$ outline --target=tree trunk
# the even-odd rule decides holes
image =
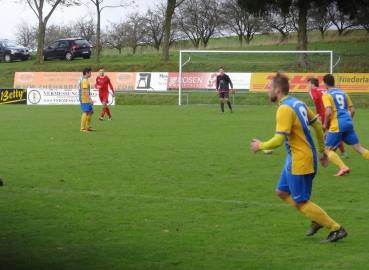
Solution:
[[[164,37],[163,45],[162,50],[162,60],[166,62],[167,61],[169,61],[169,51],[170,31],[172,17],[176,6],[176,0],[167,0],[167,5],[165,18]]]
[[[36,63],[42,63],[43,61],[43,49],[45,36],[46,30],[46,23],[42,21],[42,17],[40,16],[39,22],[38,37],[38,42],[36,58]]]
[[[99,7],[99,1],[96,1],[97,13],[97,20],[96,37],[96,63],[100,63],[100,36],[101,34],[100,29],[101,11]]]
[[[242,35],[238,35],[239,45],[242,46],[243,42],[243,35],[241,34]]]
[[[338,36],[341,37],[342,37],[343,33],[344,30],[342,29],[338,29]]]
[[[321,28],[319,30],[321,34],[321,39],[324,40],[324,36],[325,38],[324,33],[325,31]]]
[[[306,51],[307,49],[307,15],[308,7],[305,5],[301,6],[300,7],[299,12],[298,25],[299,29],[298,30],[298,37],[297,50],[300,51]],[[297,54],[297,59],[296,66],[299,67],[306,67],[309,65],[309,61],[305,52],[304,54],[300,53],[302,54]]]

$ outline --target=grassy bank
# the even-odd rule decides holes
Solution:
[[[153,72],[157,71],[168,72],[173,72],[178,71],[179,54],[178,50],[183,49],[194,49],[188,44],[184,44],[180,47],[173,47],[170,53],[170,61],[166,63],[161,61],[161,53],[156,51],[149,47],[140,48],[136,54],[132,54],[130,50],[126,47],[119,55],[115,49],[106,49],[102,52],[101,63],[96,64],[94,56],[90,59],[86,60],[82,59],[76,59],[72,62],[57,60],[47,61],[41,64],[35,64],[33,60],[24,62],[0,63],[0,88],[7,88],[13,86],[14,74],[16,72],[38,71],[61,72],[69,72],[73,71],[80,72],[84,67],[89,66],[96,72],[101,65],[108,71],[126,71],[131,72],[142,71]],[[369,72],[369,38],[365,36],[365,32],[360,30],[347,32],[343,37],[337,37],[336,31],[327,31],[325,40],[320,39],[319,33],[315,32],[309,32],[309,39],[308,50],[333,50],[340,54],[339,72],[354,73]],[[289,39],[281,44],[279,41],[279,35],[257,35],[249,45],[239,45],[236,37],[228,37],[213,39],[211,40],[207,49],[236,50],[296,50],[296,34],[290,34]],[[273,67],[271,71],[275,71],[276,67]]]

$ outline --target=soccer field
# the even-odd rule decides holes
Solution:
[[[271,155],[250,152],[250,143],[254,137],[264,141],[274,135],[276,106],[235,106],[234,113],[219,114],[219,106],[111,106],[113,121],[98,121],[101,108],[96,105],[92,125],[98,131],[87,133],[79,132],[81,114],[79,106],[32,106],[10,105],[0,107],[2,118],[1,154],[2,160],[0,175],[4,181],[4,186],[0,187],[0,269],[245,269],[367,269],[369,206],[367,199],[369,163],[347,145],[346,150],[350,157],[345,161],[351,169],[351,173],[339,178],[333,176],[339,169],[333,164],[324,170],[320,165],[311,200],[324,208],[332,218],[345,227],[349,234],[347,238],[335,243],[320,243],[330,232],[325,228],[312,237],[304,236],[310,225],[310,221],[275,195],[275,187],[287,153],[282,146]],[[368,110],[357,108],[354,120],[355,128],[363,146],[369,148]]]

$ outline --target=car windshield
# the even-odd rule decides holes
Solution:
[[[2,45],[5,47],[16,47],[19,46],[15,43],[11,41],[1,41]]]
[[[74,41],[76,42],[75,43],[78,45],[85,45],[89,43],[84,39],[78,39]]]

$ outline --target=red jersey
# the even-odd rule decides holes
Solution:
[[[327,92],[327,90],[325,89],[319,89],[316,87],[309,92],[314,102],[315,107],[316,109],[316,113],[320,115],[322,119],[325,115],[325,109],[324,104],[322,100],[322,97],[325,92]],[[323,120],[324,122],[324,119]]]
[[[99,89],[99,94],[107,94],[108,92],[108,85],[114,94],[114,89],[112,85],[109,77],[105,75],[104,77],[98,76],[97,78],[96,76],[95,88]],[[100,88],[97,87],[100,86]]]

